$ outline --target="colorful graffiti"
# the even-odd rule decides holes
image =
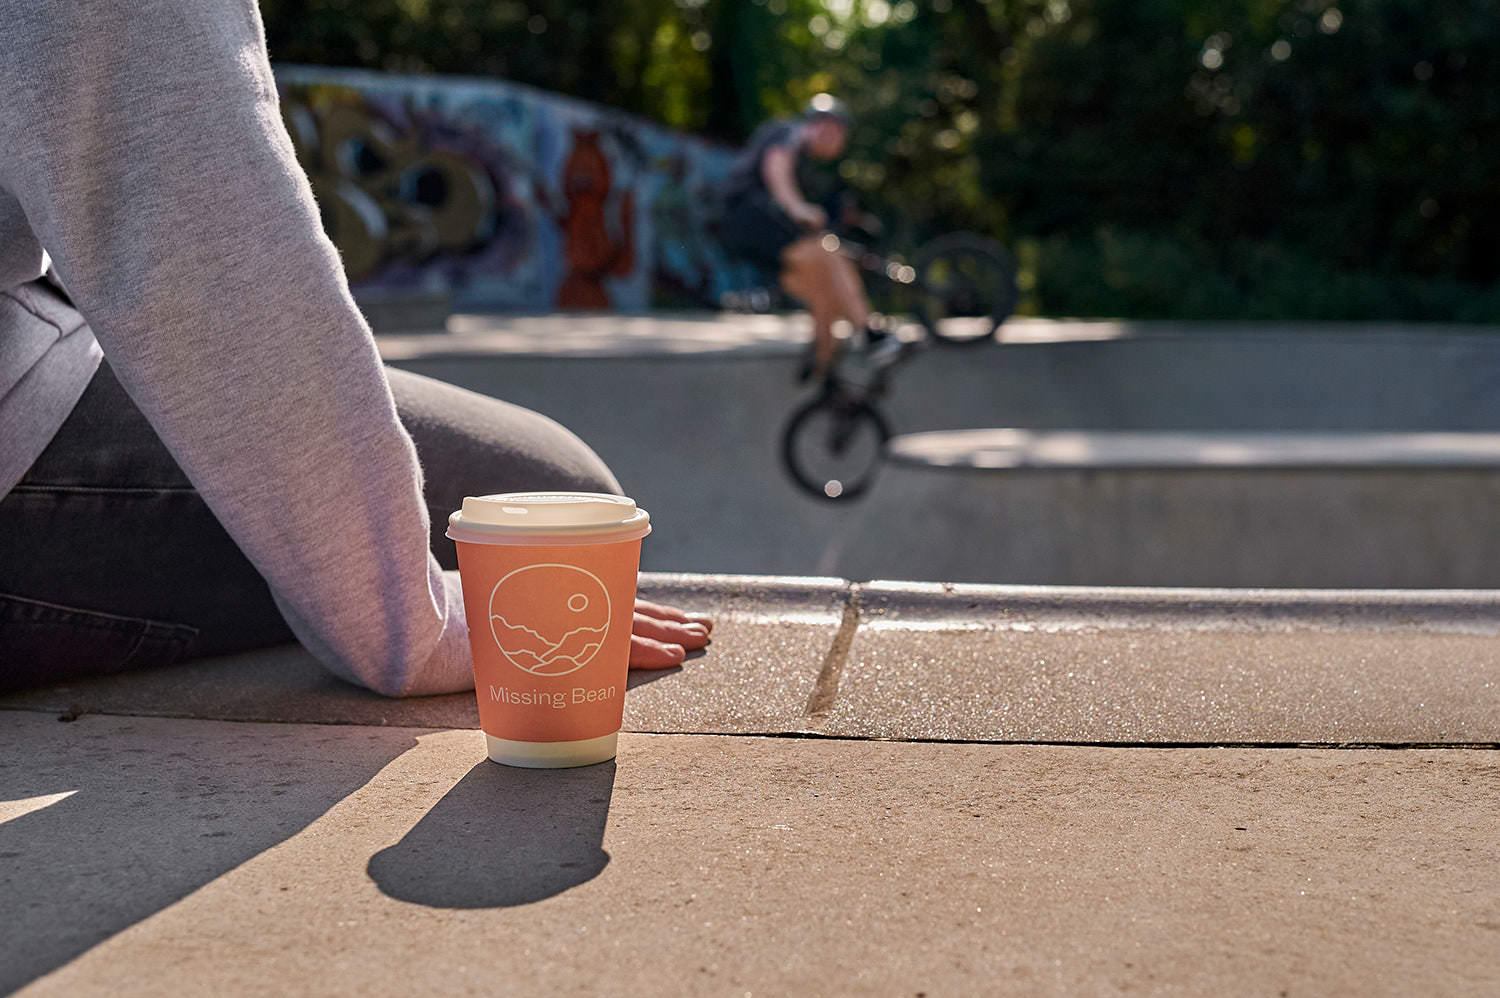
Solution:
[[[562,182],[568,209],[557,219],[564,236],[566,275],[556,297],[560,308],[603,309],[612,305],[603,282],[606,276],[626,276],[634,266],[634,191],[624,190],[612,201],[611,170],[597,131],[574,131],[572,149],[563,169]],[[612,204],[615,210],[607,215],[607,208]],[[609,222],[615,222],[613,235]]]
[[[541,311],[557,308],[639,310],[655,306],[715,306],[725,295],[756,281],[749,267],[734,262],[717,246],[714,192],[728,167],[732,150],[672,132],[607,109],[497,81],[408,76],[308,67],[276,68],[286,126],[317,198],[326,230],[339,250],[354,290],[449,292],[457,308]]]

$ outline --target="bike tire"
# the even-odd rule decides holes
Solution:
[[[782,463],[792,480],[808,495],[826,501],[844,502],[862,496],[872,485],[892,435],[888,423],[878,410],[866,400],[842,398],[836,395],[825,395],[805,403],[793,412],[784,427],[781,438]],[[865,454],[850,462],[851,475],[841,462],[842,454],[834,453],[832,434],[841,427],[839,420],[847,421],[850,438],[860,437]]]
[[[952,345],[971,345],[992,341],[1001,324],[1013,313],[1019,298],[1016,263],[999,242],[973,233],[954,233],[938,237],[920,248],[911,262],[917,276],[911,291],[915,299],[914,312],[928,334],[941,343]]]

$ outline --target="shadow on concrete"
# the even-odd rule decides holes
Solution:
[[[682,665],[669,668],[648,670],[634,669],[629,672],[627,680],[627,690],[632,690],[638,687],[650,684],[667,677],[679,674],[684,670]],[[703,650],[687,653],[684,661],[689,661],[704,656]]]
[[[478,728],[478,716],[473,692],[397,699],[387,698],[333,676],[299,645],[289,644],[221,657],[196,660],[177,665],[135,671],[0,696],[0,707],[95,713],[189,717],[220,720],[445,728]]]
[[[399,842],[373,855],[366,870],[382,892],[398,900],[438,908],[465,909],[519,906],[552,897],[596,877],[610,861],[602,843],[616,771],[614,761],[570,770],[532,770],[507,767],[482,760]]]
[[[229,725],[215,722],[86,716],[66,725],[46,714],[0,711],[0,802],[12,802],[0,810],[0,994],[10,994],[298,833],[340,801],[367,784],[382,768],[416,744],[410,732],[387,729],[336,730],[306,726]]]

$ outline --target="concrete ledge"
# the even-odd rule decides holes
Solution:
[[[945,586],[875,583],[856,589],[859,621],[840,669],[837,696],[817,718],[814,730],[831,736],[911,739],[1129,744],[1492,744],[1500,742],[1500,594],[1485,592],[1326,592]]]
[[[786,733],[803,728],[804,710],[844,613],[849,585],[842,580],[687,575],[642,573],[640,596],[708,611],[716,617],[714,645],[679,670],[633,673],[625,720],[626,730],[728,733]],[[477,729],[478,717],[473,693],[392,700],[346,683],[326,672],[300,646],[289,646],[0,696],[0,707],[74,714],[101,713],[234,720]]]
[[[640,589],[646,597],[711,613],[716,617],[711,646],[704,653],[669,673],[634,672],[623,724],[630,731],[785,734],[806,730],[806,710],[845,619],[850,590],[847,581],[835,579],[673,575],[652,572],[643,576]]]
[[[972,627],[1047,631],[1154,627],[1190,631],[1214,630],[1419,631],[1500,636],[1500,590],[1250,589],[1212,588],[1020,586],[875,581],[859,586],[861,618],[876,627],[935,622],[957,628]]]
[[[1500,744],[1500,592],[1266,591],[975,586],[879,582],[861,586],[839,580],[647,574],[642,577],[642,595],[712,612],[718,619],[711,647],[680,670],[633,674],[624,727],[641,733],[808,734],[845,738],[1150,745],[1209,744],[1435,744]],[[477,725],[473,694],[391,701],[334,680],[297,648],[287,648],[7,696],[0,707],[68,714],[111,713],[241,720],[453,728]]]

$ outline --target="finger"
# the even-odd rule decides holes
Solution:
[[[684,624],[674,621],[660,620],[637,612],[634,618],[633,632],[638,635],[655,640],[680,645],[690,649],[701,648],[708,642],[708,631],[700,625],[693,623]]]
[[[688,622],[702,627],[708,632],[712,632],[713,628],[713,621],[708,615],[696,613],[687,613]]]
[[[702,625],[711,632],[713,625],[711,618],[704,614],[685,612],[675,607],[655,603],[642,599],[636,599],[636,613],[642,613],[661,620],[671,620],[683,623],[697,623]]]
[[[685,658],[685,651],[682,646],[658,641],[633,634],[631,641],[629,667],[639,669],[666,669],[680,666]]]

